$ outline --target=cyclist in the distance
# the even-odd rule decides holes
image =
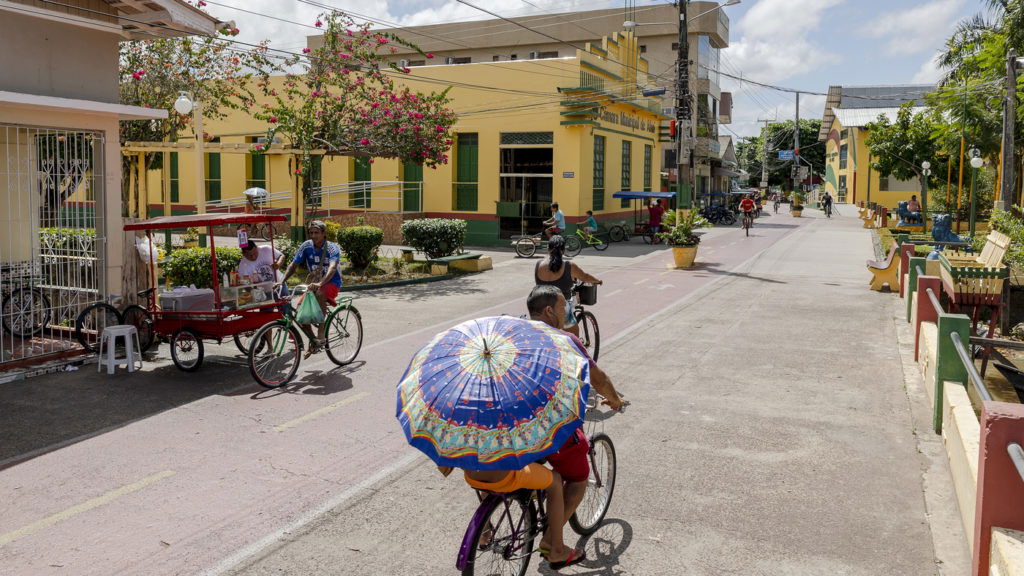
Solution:
[[[755,207],[755,203],[752,199],[750,194],[746,194],[738,205],[743,217],[749,217],[752,225],[754,216]]]
[[[301,262],[309,272],[309,277],[312,281],[307,286],[307,290],[315,295],[325,318],[328,304],[333,305],[342,285],[340,267],[341,247],[336,243],[326,240],[326,226],[323,221],[315,220],[309,223],[307,230],[308,239],[299,246],[292,261],[275,287],[284,284]],[[325,323],[321,323],[317,325],[317,333],[314,335],[309,324],[299,325],[311,342],[305,354],[305,359],[323,348]]]
[[[558,202],[551,204],[552,217],[544,221],[543,225],[547,226],[545,233],[549,240],[552,236],[561,234],[566,228],[566,223],[564,214],[559,208]]]
[[[583,224],[583,228],[587,233],[592,235],[596,233],[598,228],[598,224],[595,218],[594,218],[592,210],[587,210],[586,214],[588,217]]]
[[[826,216],[830,218],[832,211],[833,198],[827,190],[821,200],[823,209],[826,215]]]
[[[564,260],[565,240],[562,236],[553,236],[548,242],[548,255],[535,265],[535,285],[551,285],[557,287],[562,292],[565,301],[564,320],[564,330],[578,336],[579,328],[574,314],[575,310],[575,303],[572,297],[572,291],[575,280],[592,284],[600,285],[602,281],[584,271],[579,266]]]

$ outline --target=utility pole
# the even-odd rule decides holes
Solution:
[[[800,180],[799,151],[800,146],[799,105],[799,92],[796,92],[796,99],[795,129],[794,140],[794,154],[793,175],[794,193],[799,192]]]
[[[685,146],[689,133],[692,117],[692,112],[690,100],[689,75],[688,12],[688,0],[678,0],[679,30],[677,57],[677,93],[676,106],[677,140],[677,182],[680,207],[686,209],[691,208],[693,204],[692,180],[689,166],[692,154],[688,154]]]
[[[765,119],[758,119],[757,122],[764,122],[765,125],[762,134],[763,144],[764,142],[763,151],[761,178],[759,184],[759,188],[764,188],[766,194],[768,190],[768,139],[767,134],[769,123],[773,120]]]
[[[1003,210],[1012,205],[1015,197],[1015,174],[1016,170],[1014,150],[1014,136],[1016,112],[1016,94],[1018,62],[1016,52],[1011,48],[1007,55],[1006,93],[1003,111],[1002,155],[1000,161],[1001,176],[1000,185],[1000,197],[995,206],[996,210]]]

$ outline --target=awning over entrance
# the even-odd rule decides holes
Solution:
[[[676,197],[676,193],[670,192],[637,191],[636,191],[621,191],[613,193],[613,198],[626,199],[670,199]]]

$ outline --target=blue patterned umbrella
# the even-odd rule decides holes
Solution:
[[[501,315],[468,321],[439,334],[415,355],[398,385],[397,416],[411,445],[424,452],[438,465],[480,470],[515,470],[558,450],[582,423],[589,383],[589,366],[568,335],[542,323]]]

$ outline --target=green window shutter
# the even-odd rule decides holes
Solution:
[[[652,146],[644,144],[644,191],[651,191],[652,187]]]
[[[402,168],[403,190],[403,202],[402,209],[405,211],[415,212],[421,210],[420,202],[423,178],[423,164],[403,163]]]
[[[206,155],[206,192],[205,190],[206,201],[221,200],[221,166],[219,153],[210,153]]]
[[[606,138],[603,136],[594,136],[593,177],[593,193],[592,198],[593,210],[597,211],[604,210],[605,182],[605,152]]]
[[[247,188],[255,187],[266,188],[266,156],[263,154],[253,154],[251,153],[246,156],[247,172]]]
[[[178,152],[172,152],[169,154],[170,174],[170,200],[172,203],[179,202],[179,179],[178,156]]]
[[[625,191],[631,190],[631,165],[632,159],[631,150],[631,141],[625,140],[622,143],[622,154],[621,185],[621,189]],[[622,199],[619,207],[630,207],[630,200],[627,199]]]
[[[463,211],[476,211],[478,206],[479,141],[478,134],[474,133],[461,133],[457,135],[456,162],[456,180],[453,184],[453,193],[452,204],[454,210]]]
[[[350,195],[349,206],[354,207],[367,209],[371,207],[372,197],[372,192],[370,188],[371,184],[358,184],[362,182],[370,182],[372,178],[370,158],[366,157],[358,157],[354,159],[353,174],[353,191]]]

